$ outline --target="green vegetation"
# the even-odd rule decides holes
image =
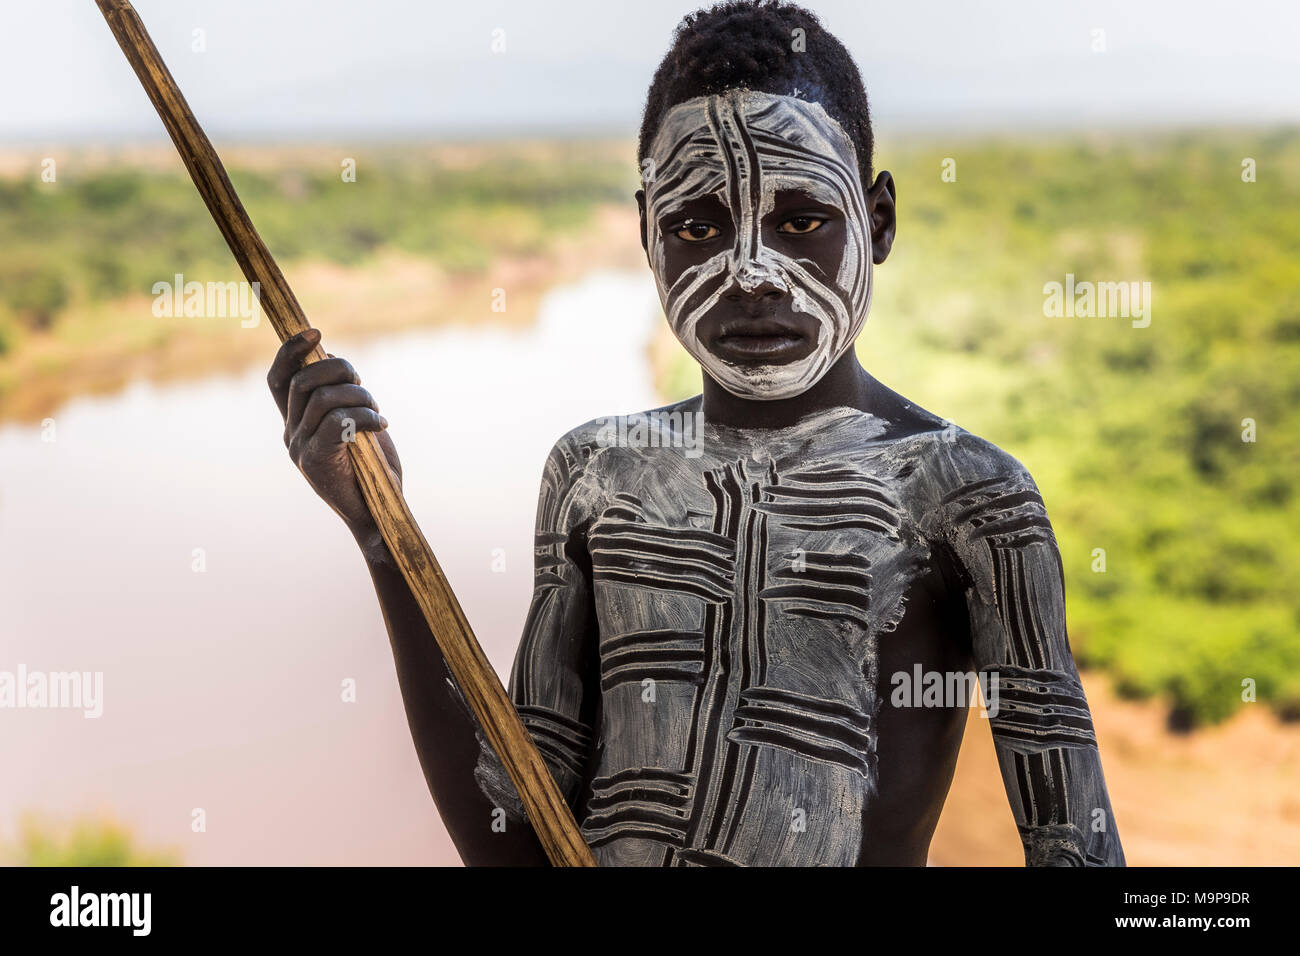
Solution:
[[[9,865],[53,867],[86,866],[120,867],[129,866],[180,866],[180,855],[173,851],[155,851],[140,848],[127,828],[112,820],[90,819],[79,820],[68,827],[55,830],[31,816],[23,820],[16,846],[0,848],[0,860]]]
[[[1294,487],[1300,451],[1300,133],[1186,135],[1031,147],[1011,144],[886,152],[880,158],[900,177],[900,228],[895,253],[877,275],[880,298],[858,350],[870,370],[919,403],[1011,451],[1034,473],[1053,517],[1066,569],[1070,634],[1079,660],[1113,673],[1121,693],[1167,698],[1174,727],[1219,721],[1242,705],[1243,678],[1254,679],[1259,699],[1287,717],[1300,712],[1300,508]],[[1069,273],[1081,280],[1151,282],[1151,326],[1135,329],[1128,318],[1046,318],[1043,285]],[[957,182],[942,182],[938,171],[945,155],[957,159]],[[1257,162],[1257,182],[1242,182],[1243,157]],[[1105,573],[1093,571],[1097,548],[1105,550]]]
[[[858,348],[865,366],[891,387],[1017,456],[1035,475],[1053,519],[1065,565],[1071,642],[1080,662],[1109,671],[1125,695],[1166,699],[1174,727],[1218,722],[1242,705],[1243,678],[1254,679],[1258,698],[1286,717],[1300,714],[1300,512],[1294,485],[1300,466],[1300,131],[1123,136],[1085,142],[885,144],[876,161],[898,178],[900,224],[894,252],[876,274],[876,302]],[[1127,318],[1050,318],[1044,315],[1044,283],[1064,281],[1069,272],[1079,281],[1151,281],[1151,326],[1135,329]],[[956,182],[940,180],[944,157],[956,159]],[[1242,182],[1244,157],[1257,161],[1257,182]],[[1257,440],[1243,442],[1244,419],[1254,419]],[[1097,548],[1105,550],[1105,573],[1093,571]]]
[[[407,149],[358,154],[355,182],[344,182],[336,150],[320,150],[308,166],[285,160],[250,168],[231,163],[230,177],[270,249],[283,264],[308,257],[357,266],[382,245],[429,257],[451,273],[476,272],[501,254],[522,255],[546,250],[554,235],[581,226],[600,202],[627,198],[635,187],[635,165],[603,144],[503,146],[474,150],[469,161],[451,150],[430,155]],[[153,284],[182,271],[188,278],[221,281],[237,277],[235,266],[199,197],[178,161],[164,173],[113,166],[81,171],[76,162],[62,162],[57,183],[42,183],[36,174],[0,179],[0,358],[21,348],[24,337],[51,330],[63,311],[134,294],[150,295]]]

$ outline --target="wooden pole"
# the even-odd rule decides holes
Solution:
[[[409,509],[373,433],[359,432],[349,449],[363,495],[381,533],[421,609],[454,678],[478,718],[487,737],[515,785],[531,823],[553,865],[596,866],[566,802],[476,638],[433,553]],[[216,153],[187,104],[129,0],[95,0],[168,131],[204,201],[249,283],[260,283],[260,304],[282,341],[310,327],[300,305],[244,209]],[[320,361],[326,356],[319,344],[307,361]]]

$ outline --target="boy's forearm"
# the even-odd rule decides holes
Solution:
[[[528,824],[512,821],[503,832],[493,829],[494,812],[476,783],[474,773],[479,754],[475,720],[452,682],[447,664],[405,579],[377,530],[354,529],[354,535],[367,563],[388,631],[408,723],[427,785],[444,822],[464,862],[469,865],[544,865],[547,861],[538,839]]]
[[[1108,794],[1088,707],[1072,667],[1057,676],[1039,672],[1033,679],[1017,678],[1017,688],[999,701],[999,714],[991,719],[995,749],[1025,853],[1027,866],[1124,866],[1125,859]],[[1026,737],[1063,737],[1069,735],[1076,738],[1056,748],[1027,743]],[[1054,701],[1043,707],[1013,701],[1024,694]],[[1073,686],[1073,692],[1063,689],[1064,683]]]
[[[964,485],[947,494],[933,518],[965,589],[974,664],[986,682],[987,713],[1008,799],[1024,845],[1027,865],[1124,865],[1124,858],[1107,792],[1089,706],[1078,676],[1066,629],[1063,565],[1045,505],[1035,483],[1022,466],[997,457],[1003,453],[983,450],[963,477]]]

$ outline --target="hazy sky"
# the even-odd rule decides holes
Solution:
[[[636,130],[647,84],[680,16],[695,6],[688,0],[471,0],[136,0],[136,6],[200,120],[216,136],[265,139],[372,134],[418,137],[450,133],[509,134],[580,128],[627,134]],[[1079,128],[1141,123],[1252,122],[1300,119],[1300,4],[1292,0],[948,0],[812,0],[806,4],[847,44],[864,74],[878,129],[1041,126]],[[92,0],[7,1],[0,33],[0,143],[162,136],[160,126]],[[504,30],[505,52],[492,53],[493,30]],[[1105,53],[1092,52],[1095,29],[1104,30]],[[205,30],[206,51],[193,50],[195,29]]]

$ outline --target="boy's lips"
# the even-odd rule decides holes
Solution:
[[[710,350],[722,358],[736,362],[747,363],[758,361],[773,363],[791,360],[798,357],[798,353],[806,348],[807,338],[798,328],[773,319],[750,319],[744,321],[724,324],[719,334],[709,343]]]

